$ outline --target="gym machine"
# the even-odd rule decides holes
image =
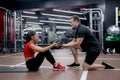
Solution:
[[[13,51],[14,40],[13,37],[13,23],[12,25],[13,20],[12,11],[9,10],[5,8],[0,7],[0,11],[1,17],[0,16],[1,20],[1,23],[0,21],[1,25],[1,35],[2,33],[1,38],[1,51],[4,53],[8,53]]]
[[[17,11],[16,13],[16,11],[12,11],[2,7],[0,7],[1,22],[0,22],[2,26],[1,25],[1,29],[4,29],[2,30],[1,31],[1,35],[2,33],[1,37],[0,41],[1,41],[0,43],[1,47],[1,51],[4,53],[8,53],[21,51],[24,49],[21,49],[21,42],[23,41],[22,36],[22,23],[21,12]]]
[[[87,9],[84,9],[82,10],[89,13],[89,29],[92,31],[99,41],[101,45],[101,46],[103,50],[103,25],[104,19],[104,15],[101,9],[99,8],[91,8]]]
[[[22,48],[23,42],[23,33],[22,20],[22,16],[20,11],[16,11],[18,12],[14,11],[13,15],[14,13],[14,33],[15,31],[14,38],[14,52],[19,52],[23,51],[23,46]]]

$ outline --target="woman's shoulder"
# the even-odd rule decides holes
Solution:
[[[25,47],[28,47],[32,44],[29,42],[25,44]]]

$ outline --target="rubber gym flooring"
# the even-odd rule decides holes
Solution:
[[[79,60],[80,64],[81,64],[80,68],[71,68],[73,69],[68,68],[67,67],[65,71],[53,71],[52,68],[51,64],[46,60],[44,60],[44,61],[40,68],[38,72],[27,72],[27,68],[26,70],[24,59],[23,52],[19,52],[21,53],[10,54],[0,55],[0,80],[119,80],[120,78],[120,54],[106,54],[108,55],[101,54],[98,59],[97,59],[95,63],[102,63],[100,62],[104,61],[108,62],[113,65],[116,69],[110,70],[105,70],[99,69],[101,70],[87,71],[83,71],[81,66],[82,66],[83,60],[84,62],[85,53],[83,53],[79,52]],[[53,50],[51,51],[57,62],[59,62],[66,66],[67,64],[71,64],[73,62],[73,58],[69,49],[64,49],[62,50]],[[9,71],[10,70],[12,71]]]

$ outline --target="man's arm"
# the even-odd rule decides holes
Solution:
[[[73,39],[73,41],[71,41],[71,42],[67,44],[63,44],[63,47],[80,47],[81,43],[83,42],[84,38],[76,38],[78,39]]]

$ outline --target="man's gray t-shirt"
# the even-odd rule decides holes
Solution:
[[[83,42],[80,44],[82,45],[80,45],[83,50],[83,51],[87,52],[92,51],[97,52],[101,50],[100,44],[98,40],[96,38],[94,34],[85,26],[81,24],[80,24],[78,28],[76,30],[74,39],[75,37],[75,39],[78,38],[84,38]]]

